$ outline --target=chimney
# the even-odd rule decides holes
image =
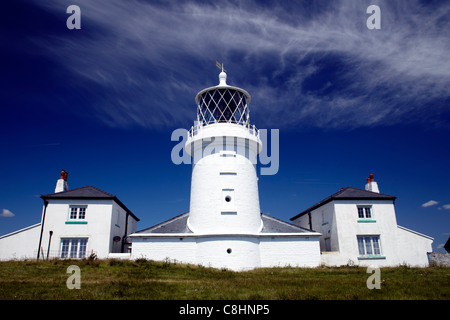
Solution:
[[[367,182],[365,186],[365,190],[368,191],[374,192],[376,193],[380,193],[377,182],[375,182],[373,173],[372,175],[371,173],[366,179],[366,183]]]
[[[68,179],[68,172],[63,169],[61,172],[60,178],[57,182],[55,190],[55,193],[66,191],[69,189],[68,186],[67,177]]]

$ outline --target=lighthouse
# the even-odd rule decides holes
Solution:
[[[196,115],[192,128],[188,131],[183,150],[191,157],[192,168],[189,210],[153,226],[136,232],[130,235],[132,246],[131,259],[145,258],[153,260],[174,260],[181,262],[234,270],[245,270],[261,267],[282,266],[286,265],[314,267],[320,264],[319,233],[286,222],[261,212],[256,168],[258,155],[263,146],[259,131],[250,121],[249,107],[251,95],[243,89],[227,84],[227,73],[219,63],[221,69],[218,85],[201,90],[195,97]]]
[[[225,234],[230,233],[241,234],[256,233],[261,231],[263,227],[260,210],[256,164],[257,155],[263,146],[258,131],[250,122],[249,112],[250,94],[241,88],[230,86],[226,83],[227,75],[222,69],[219,75],[219,85],[201,90],[196,96],[197,116],[195,125],[190,129],[185,149],[193,157],[190,203],[190,213],[187,223],[188,227],[192,232],[202,234]]]

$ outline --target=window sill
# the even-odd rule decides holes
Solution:
[[[377,220],[369,219],[360,219],[356,221],[359,223],[375,223],[376,221]]]
[[[65,221],[65,224],[87,224],[87,221]]]
[[[386,259],[386,257],[384,256],[378,255],[374,255],[370,256],[371,255],[367,256],[360,256],[359,255],[358,260],[371,260],[382,259]]]

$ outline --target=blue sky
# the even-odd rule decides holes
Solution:
[[[345,186],[364,188],[365,178],[373,173],[382,193],[397,196],[396,209],[398,224],[436,238],[432,247],[436,250],[450,237],[450,149],[450,63],[449,59],[450,3],[439,1],[288,1],[274,2],[226,1],[153,2],[145,1],[27,1],[7,1],[1,21],[0,80],[1,107],[0,134],[0,235],[40,222],[43,201],[39,195],[53,193],[61,168],[69,171],[69,188],[93,185],[117,196],[141,219],[137,229],[142,229],[189,210],[190,165],[173,165],[170,154],[176,143],[170,140],[174,129],[192,127],[196,114],[195,95],[204,88],[219,84],[215,60],[223,62],[228,72],[228,84],[242,87],[252,95],[249,119],[259,128],[280,130],[280,165],[277,175],[259,177],[261,211],[286,220]],[[81,30],[66,29],[67,7],[74,4],[81,8]],[[368,30],[366,7],[378,4],[381,10],[381,30]]]

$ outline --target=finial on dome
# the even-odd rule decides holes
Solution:
[[[222,86],[222,85],[225,86],[227,85],[226,81],[227,77],[227,75],[223,70],[221,73],[220,71],[219,78],[219,85]]]
[[[227,77],[226,71],[223,66],[223,62],[222,64],[216,61],[216,65],[221,71],[219,75],[219,86],[227,86],[227,85],[226,81]]]

